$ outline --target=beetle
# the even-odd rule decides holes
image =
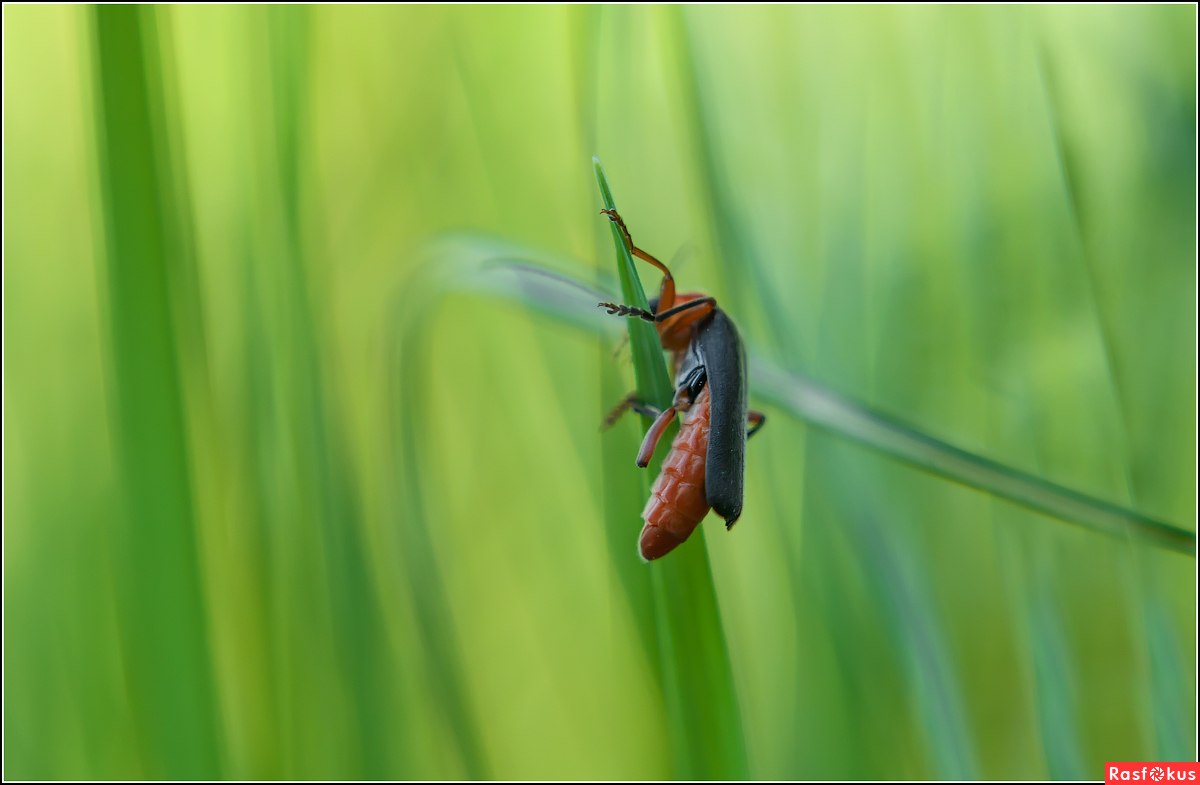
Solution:
[[[612,315],[639,318],[654,323],[663,349],[671,354],[676,391],[671,406],[660,411],[630,394],[615,407],[604,422],[607,428],[629,409],[653,418],[635,461],[640,468],[647,467],[658,443],[678,413],[685,416],[642,514],[644,526],[639,537],[639,553],[646,562],[662,557],[687,540],[711,508],[724,519],[727,530],[732,528],[742,513],[745,444],[765,424],[765,414],[748,409],[745,352],[736,328],[714,298],[700,293],[677,293],[673,275],[665,264],[635,245],[626,224],[616,210],[601,210],[619,229],[629,253],[664,273],[658,296],[649,301],[650,310],[608,302],[598,303]]]

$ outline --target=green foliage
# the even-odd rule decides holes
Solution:
[[[1095,778],[1102,761],[1195,757],[1195,245],[1195,10],[1190,7],[138,7],[5,6],[4,488],[5,777],[34,779],[213,778]],[[597,425],[623,393],[665,380],[660,355],[616,350],[626,325],[600,311],[581,281],[636,302],[659,277],[613,248],[586,162],[600,153],[638,243],[673,265],[681,289],[710,291],[737,323],[755,358],[750,397],[771,419],[748,448],[746,511],[732,534],[711,522],[662,562],[640,564],[635,545],[651,473],[632,465],[644,425],[631,416],[603,435]]]

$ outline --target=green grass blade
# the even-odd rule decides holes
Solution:
[[[1179,760],[1196,759],[1195,713],[1189,713],[1188,680],[1184,658],[1179,654],[1178,631],[1156,600],[1161,596],[1161,589],[1154,591],[1144,587],[1142,601],[1150,678],[1152,719],[1157,751],[1163,760]]]
[[[426,669],[428,683],[447,737],[454,739],[458,759],[466,778],[486,778],[488,770],[478,725],[471,712],[463,650],[453,624],[453,615],[430,534],[425,524],[432,508],[421,489],[422,446],[426,443],[419,420],[405,415],[403,410],[397,420],[393,436],[393,446],[403,471],[398,480],[396,509],[405,513],[395,523],[400,545],[398,558],[402,567],[402,578],[413,601],[417,627],[426,653],[418,665]],[[431,361],[428,354],[415,346],[421,333],[418,320],[405,320],[397,333],[400,337],[392,358],[393,400],[403,395],[422,400],[409,380],[420,377]]]
[[[1128,536],[1145,543],[1195,556],[1195,534],[1125,507],[1100,500],[954,446],[901,423],[795,373],[787,372],[768,360],[751,357],[751,374],[756,392],[765,399],[809,423],[855,441],[943,477],[1003,497],[1059,519],[1076,523],[1113,536]]]
[[[659,562],[643,568],[651,570],[651,597],[630,597],[634,603],[650,601],[654,607],[658,636],[659,676],[666,706],[673,776],[686,779],[739,778],[748,773],[739,709],[702,526],[690,543]],[[673,393],[659,338],[652,324],[638,319],[626,319],[639,397],[660,407],[670,406]],[[649,306],[631,256],[616,225],[611,225],[623,303],[648,310]],[[642,493],[629,509],[629,520],[632,524],[667,451],[660,448],[657,458],[642,474]],[[605,209],[618,209],[599,160],[592,160]],[[636,528],[629,524],[627,556],[615,550],[614,559],[636,561]],[[668,441],[677,429],[673,426],[663,438]],[[629,464],[631,473],[635,470],[631,454]]]
[[[324,344],[321,314],[312,306],[315,271],[304,198],[309,182],[305,165],[309,140],[307,107],[313,30],[310,8],[266,8],[266,19],[274,127],[276,133],[277,175],[286,253],[279,271],[287,292],[289,334],[295,335],[295,434],[307,447],[298,453],[306,492],[313,494],[306,513],[312,517],[328,572],[324,590],[330,603],[335,655],[352,715],[353,764],[365,779],[384,779],[393,768],[395,741],[387,729],[393,710],[392,653],[383,633],[385,618],[380,597],[374,587],[362,522],[363,514],[349,471],[348,448],[337,422],[339,388],[329,383],[320,347]]]
[[[174,8],[4,5],[4,700],[4,774],[15,779],[675,779],[1073,779],[1103,759],[1195,758],[1196,14],[1194,7],[818,7]],[[629,392],[663,404],[674,381],[650,326],[606,314],[596,302],[654,302],[661,274],[618,245],[602,207],[619,206],[638,243],[668,262],[682,290],[712,293],[749,347],[751,403],[772,421],[747,449],[746,522],[728,535],[714,517],[668,558],[647,566],[635,549],[653,469],[632,466],[646,420],[632,415],[603,430],[603,416]]]
[[[454,743],[453,751],[464,776],[472,780],[490,776],[483,747],[482,729],[471,711],[464,650],[455,626],[451,603],[428,525],[437,500],[428,498],[422,478],[423,450],[430,440],[424,420],[418,413],[428,411],[428,390],[412,381],[425,379],[433,361],[425,326],[434,318],[435,307],[447,294],[449,283],[461,277],[465,259],[448,252],[444,264],[422,264],[421,273],[405,287],[391,311],[394,338],[387,347],[389,400],[407,400],[409,404],[396,408],[389,435],[389,459],[400,469],[389,505],[395,518],[388,525],[395,537],[396,573],[411,599],[423,655],[411,665],[423,669],[430,694],[434,695],[434,721]]]
[[[1064,633],[1064,620],[1053,594],[1051,567],[1039,558],[1033,568],[1032,587],[1021,592],[1027,595],[1026,603],[1039,729],[1049,775],[1054,779],[1086,779],[1089,769],[1081,752],[1078,725],[1076,721],[1075,675],[1072,671],[1069,644]]]
[[[813,487],[837,488],[836,503],[841,510],[846,536],[866,567],[863,574],[876,602],[888,612],[881,614],[898,656],[934,767],[937,779],[971,780],[979,776],[960,681],[930,587],[910,542],[894,532],[902,511],[893,508],[876,494],[862,492],[851,451],[845,443],[823,445],[806,463]]]
[[[909,426],[758,355],[750,349],[751,390],[757,396],[801,420],[942,477],[1012,501],[1060,520],[1076,523],[1098,532],[1125,538],[1195,557],[1195,533],[1143,513],[1081,493],[958,447]],[[606,295],[578,282],[552,284],[548,278],[540,281],[542,298],[535,307],[540,311],[579,325],[577,310],[584,299],[583,291],[602,298]],[[484,283],[499,294],[527,302],[522,284],[500,284],[496,276],[486,276]],[[521,280],[538,276],[527,268],[512,267],[505,272]],[[611,329],[599,319],[587,325],[593,330]],[[558,288],[558,299],[545,297],[548,288]]]
[[[115,432],[126,506],[119,546],[120,613],[131,691],[136,719],[145,742],[143,753],[147,774],[156,778],[208,779],[222,776],[213,677],[199,566],[175,329],[170,292],[171,239],[179,237],[172,193],[160,168],[161,121],[152,114],[162,104],[151,96],[148,52],[155,51],[153,10],[124,6],[92,9],[96,57],[99,155],[106,237],[112,362],[115,370]]]

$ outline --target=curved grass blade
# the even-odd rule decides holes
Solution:
[[[755,395],[801,420],[939,476],[1009,500],[1062,521],[1075,523],[1095,531],[1196,557],[1196,534],[1174,524],[1066,487],[952,445],[872,409],[755,353],[750,349],[750,371]],[[542,285],[537,310],[578,326],[578,311],[584,301],[581,291],[589,291],[592,298],[611,296],[574,281],[569,285]],[[485,276],[474,282],[494,292],[526,303],[521,283],[499,284],[495,277]],[[508,267],[506,271],[520,281],[533,277],[528,268]],[[599,318],[587,324],[594,331],[606,331],[612,328]]]
[[[422,450],[427,441],[423,419],[415,413],[428,411],[427,390],[410,380],[423,378],[433,360],[422,326],[432,318],[433,312],[466,270],[485,271],[487,266],[478,259],[462,259],[455,253],[447,253],[445,264],[419,266],[420,274],[403,290],[391,312],[393,338],[385,348],[390,399],[408,399],[409,405],[398,407],[388,430],[389,459],[401,468],[389,505],[395,519],[390,529],[396,537],[393,556],[400,568],[395,571],[409,597],[425,655],[412,666],[423,669],[429,692],[435,697],[433,721],[447,738],[452,739],[463,772],[468,779],[485,779],[489,772],[480,725],[473,716],[469,696],[464,650],[454,624],[450,600],[427,524],[431,504],[421,479]],[[497,254],[497,246],[487,244],[485,253]],[[537,279],[528,275],[530,285],[536,285]]]
[[[1126,536],[1176,552],[1195,555],[1195,534],[1138,512],[1087,495],[954,446],[894,420],[802,376],[784,370],[768,360],[751,355],[751,373],[756,391],[765,399],[809,423],[878,450],[939,476],[997,495],[1048,515],[1114,536]]]

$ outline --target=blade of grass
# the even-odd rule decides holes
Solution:
[[[1069,644],[1063,632],[1064,620],[1053,590],[1053,568],[1044,557],[1035,559],[1031,586],[1022,590],[1026,606],[1035,684],[1035,697],[1041,738],[1050,777],[1054,779],[1085,779],[1088,770],[1081,749],[1076,712],[1075,681]]]
[[[799,419],[941,477],[1006,499],[1062,521],[1074,523],[1092,530],[1195,557],[1196,533],[1143,513],[1084,494],[963,449],[918,430],[764,358],[750,348],[751,387],[755,395]],[[546,277],[514,265],[475,266],[476,280],[467,285],[514,299],[568,324],[579,325],[578,311],[588,299],[612,297],[581,282]],[[611,331],[606,318],[597,317],[586,325],[593,331]],[[535,304],[529,300],[527,288],[537,285],[540,300]]]
[[[355,725],[352,737],[357,741],[357,765],[365,778],[386,778],[393,769],[394,736],[388,729],[391,716],[390,664],[393,656],[381,631],[385,628],[380,599],[371,582],[371,569],[362,532],[362,513],[348,473],[347,450],[336,422],[337,390],[326,385],[322,357],[321,314],[313,309],[311,293],[311,259],[305,221],[307,116],[312,22],[308,8],[271,8],[266,10],[273,119],[275,124],[278,186],[284,222],[285,262],[281,272],[289,291],[287,316],[295,340],[296,434],[308,446],[298,454],[309,459],[301,464],[314,503],[309,512],[316,520],[329,573],[327,588],[331,604],[339,675],[343,678]]]
[[[630,445],[625,440],[608,438],[601,440],[604,471],[601,497],[605,507],[605,534],[609,558],[638,629],[644,652],[661,684],[665,678],[658,610],[654,601],[653,573],[645,569],[638,559],[628,558],[632,552],[630,499],[646,498],[649,491],[645,473],[629,471]],[[628,330],[638,332],[638,342],[630,345],[639,395],[659,406],[671,398],[661,398],[663,386],[670,387],[654,327],[646,323],[623,325],[621,320],[613,318],[608,320],[617,332]],[[619,284],[625,303],[646,302],[646,297],[618,228],[609,221],[597,222],[597,229],[612,237],[617,250]],[[601,364],[603,407],[619,400],[627,392],[620,388],[625,382],[612,373],[613,363],[611,347],[602,335],[599,354]],[[615,209],[615,203],[600,161],[593,156],[593,164],[605,209]],[[599,275],[610,278],[603,270],[609,267],[599,253],[595,264],[604,266]],[[642,432],[649,425],[650,419],[641,415],[640,421]],[[642,379],[649,379],[649,389],[643,388]],[[674,426],[667,437],[675,432]]]
[[[445,264],[422,264],[415,279],[403,288],[392,312],[395,338],[387,348],[386,362],[389,369],[390,399],[407,401],[397,409],[389,431],[389,463],[401,468],[389,506],[395,519],[388,529],[397,537],[394,556],[400,566],[395,570],[411,599],[423,655],[417,666],[424,669],[440,732],[453,744],[464,776],[469,779],[488,778],[489,765],[484,753],[483,732],[470,707],[464,650],[453,622],[454,616],[431,533],[425,523],[430,520],[435,505],[425,492],[422,479],[423,449],[430,440],[422,413],[429,411],[429,392],[425,385],[413,381],[425,379],[434,360],[429,347],[427,325],[432,323],[435,308],[466,270],[475,268],[468,260],[451,253],[445,255]]]
[[[211,629],[216,682],[222,705],[269,707],[279,702],[261,642],[244,634],[244,629],[269,630],[269,613],[255,600],[260,595],[246,590],[244,580],[264,580],[271,573],[261,561],[255,570],[239,571],[226,540],[202,522],[220,521],[232,504],[237,472],[226,447],[231,436],[228,422],[220,417],[210,366],[211,327],[204,322],[206,312],[196,240],[192,179],[188,169],[189,139],[185,131],[181,72],[178,65],[178,13],[171,9],[157,9],[153,17],[157,23],[156,51],[147,49],[152,81],[149,86],[153,117],[163,125],[155,130],[164,141],[159,156],[164,185],[175,196],[175,218],[171,226],[174,265],[169,269],[192,479],[201,550],[206,569],[201,579],[213,606],[236,607],[236,611],[218,614]],[[275,735],[259,731],[255,733],[225,733],[225,766],[232,772],[263,776],[280,757]],[[255,536],[262,516],[252,516],[245,526],[231,525],[239,536]],[[278,728],[278,722],[262,716],[258,728]],[[261,555],[261,541],[247,546]]]
[[[659,676],[666,706],[673,772],[676,777],[694,779],[746,777],[747,764],[738,703],[706,546],[698,541],[651,566],[651,590],[658,634]],[[639,397],[663,409],[670,404],[673,393],[661,346],[653,325],[638,319],[626,319]],[[610,225],[615,251],[623,303],[648,310],[649,306],[628,250],[616,225]],[[604,208],[616,211],[616,204],[599,158],[592,159]],[[664,449],[642,475],[642,499],[648,498],[650,482],[660,469]],[[630,525],[627,561],[633,563],[636,530]],[[630,509],[630,522],[636,521],[636,509]],[[664,438],[670,438],[676,429],[672,428]],[[703,527],[696,536],[703,541]],[[620,549],[613,556],[622,560]]]
[[[155,51],[153,10],[127,6],[95,8],[92,15],[96,52],[97,128],[104,213],[117,446],[126,507],[119,554],[120,612],[131,695],[142,736],[144,762],[148,776],[184,779],[209,779],[222,777],[213,679],[187,460],[187,444],[169,284],[173,239],[179,238],[173,196],[160,166],[158,126],[152,111],[162,104],[151,98],[148,52]]]
[[[874,596],[889,611],[881,615],[897,651],[902,653],[903,671],[938,779],[972,780],[979,776],[958,673],[933,601],[933,592],[909,543],[894,534],[893,524],[903,512],[891,508],[875,494],[863,494],[860,489],[861,463],[855,472],[852,454],[845,444],[827,445],[805,464],[814,486],[829,487],[842,486],[836,500],[849,539],[867,567],[863,572]]]
[[[1080,524],[1091,529],[1116,536],[1128,536],[1139,541],[1181,553],[1195,555],[1195,534],[1154,518],[1064,487],[957,447],[909,427],[802,376],[782,369],[770,361],[751,356],[751,373],[755,389],[763,398],[808,422],[946,478],[1005,498],[1062,520]]]

